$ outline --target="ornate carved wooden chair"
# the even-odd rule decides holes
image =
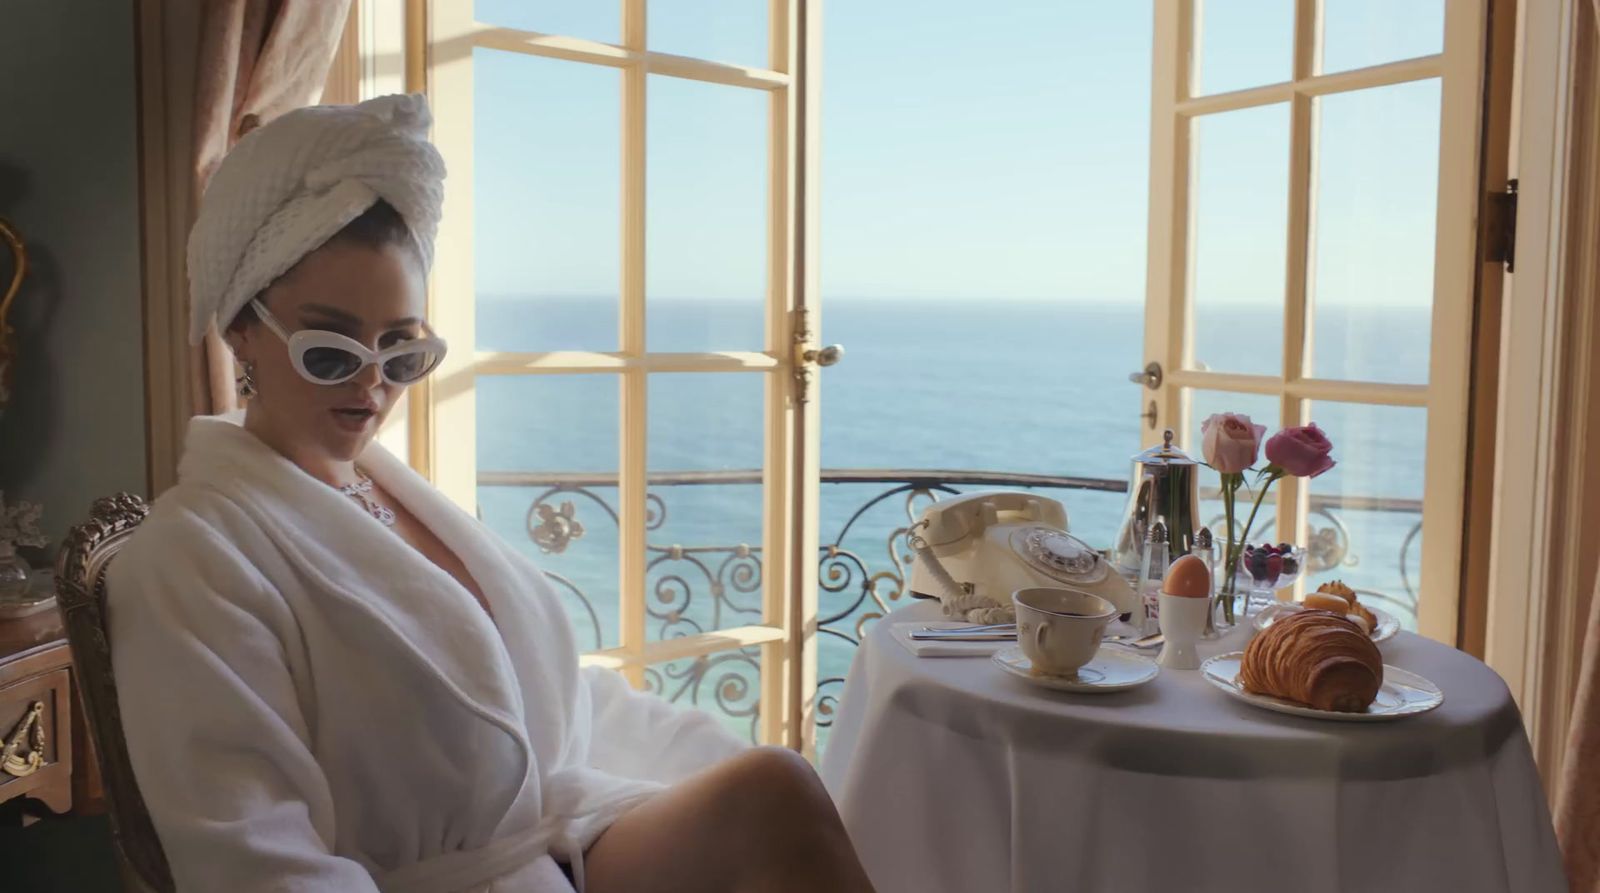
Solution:
[[[173,893],[174,887],[166,857],[154,829],[133,773],[125,743],[111,659],[111,647],[105,623],[105,573],[111,560],[149,511],[143,498],[125,493],[95,501],[89,522],[72,529],[61,552],[56,575],[58,599],[67,630],[79,687],[108,803],[114,843],[126,887],[138,893]]]

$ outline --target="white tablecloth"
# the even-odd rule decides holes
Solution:
[[[872,628],[853,662],[821,770],[879,893],[1274,891],[1365,893],[1404,891],[1555,893],[1566,889],[1549,814],[1518,711],[1501,679],[1483,663],[1453,649],[1404,632],[1382,646],[1386,662],[1420,674],[1442,687],[1446,703],[1431,713],[1388,723],[1336,723],[1275,714],[1235,701],[1192,672],[1167,670],[1143,688],[1120,694],[1087,695],[1050,692],[1004,674],[986,658],[917,658],[888,636],[893,622],[937,619],[937,605],[922,602],[896,611]],[[1237,638],[1210,651],[1242,648]]]

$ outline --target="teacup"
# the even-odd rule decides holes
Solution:
[[[1118,613],[1114,603],[1093,594],[1073,589],[1052,587],[1018,589],[1011,598],[1015,607],[1019,647],[1031,663],[1035,672],[1051,675],[1071,675],[1093,658],[1098,650],[1106,627]]]

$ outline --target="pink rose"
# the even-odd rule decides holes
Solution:
[[[1268,461],[1281,468],[1288,474],[1300,477],[1314,478],[1334,467],[1336,463],[1329,455],[1333,446],[1324,433],[1313,423],[1307,426],[1285,428],[1267,441],[1265,451]]]
[[[1223,413],[1209,416],[1202,424],[1202,448],[1205,462],[1220,473],[1239,473],[1249,468],[1256,460],[1261,438],[1266,430],[1265,426],[1253,424],[1247,415],[1233,413]]]

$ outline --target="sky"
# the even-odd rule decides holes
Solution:
[[[1138,0],[995,0],[981,6],[954,0],[832,0],[823,7],[820,260],[823,299],[1011,299],[1139,304],[1144,300],[1148,206],[1152,5]],[[615,295],[620,275],[620,73],[614,69],[478,49],[475,55],[475,238],[479,294]],[[767,96],[759,91],[652,76],[647,87],[647,297],[749,299],[763,293],[766,260]],[[1426,306],[1431,301],[1439,91],[1433,80],[1319,101],[1315,288],[1323,304]],[[1282,306],[1288,163],[1288,108],[1281,105],[1200,119],[1195,184],[1195,283],[1197,304]],[[1284,81],[1289,74],[1293,0],[1206,0],[1200,50],[1203,93]],[[1325,71],[1336,71],[1439,51],[1443,0],[1325,0]],[[648,0],[651,49],[754,66],[766,64],[767,0]],[[619,43],[621,3],[590,0],[474,0],[480,22]]]

